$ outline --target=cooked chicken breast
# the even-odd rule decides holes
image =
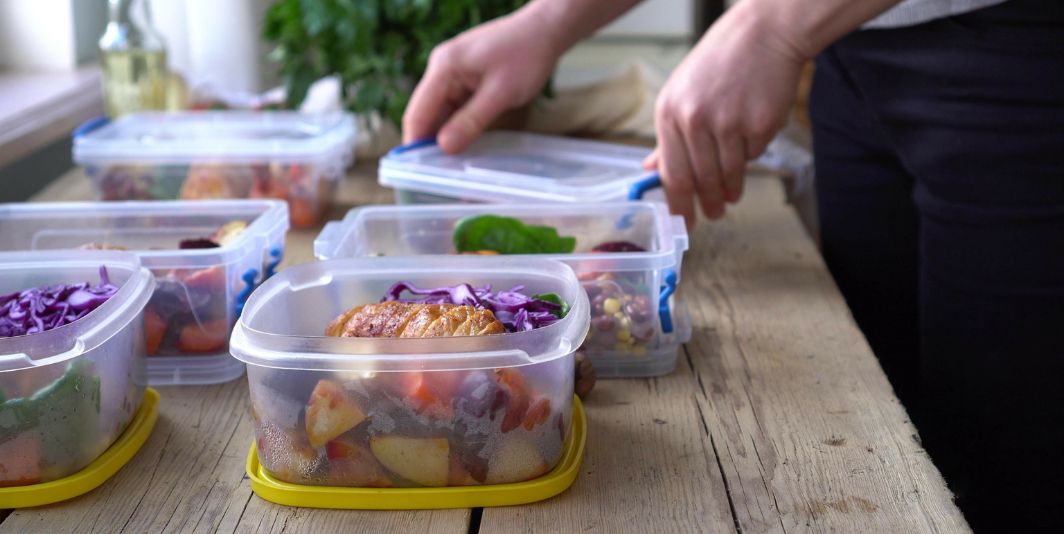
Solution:
[[[441,304],[417,304],[387,301],[380,303],[363,305],[350,309],[333,320],[326,329],[325,335],[339,337],[434,337],[479,336],[505,333],[505,329],[490,310],[484,310],[465,305]]]

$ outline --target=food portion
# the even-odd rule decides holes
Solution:
[[[18,384],[6,382],[0,390],[0,487],[34,484],[62,477],[79,469],[93,460],[100,453],[101,401],[100,380],[91,362],[85,359],[77,359],[72,362],[58,379],[35,391],[26,392],[24,396],[13,396],[20,393]]]
[[[291,224],[297,228],[308,228],[317,224],[331,197],[331,181],[322,179],[314,167],[301,164],[275,164],[206,164],[150,166],[118,165],[97,169],[96,182],[102,200],[166,200],[181,199],[190,200],[240,198],[285,200],[288,204]]]
[[[515,368],[436,371],[328,372],[307,373],[317,378],[313,385],[288,375],[269,383],[250,374],[258,433],[258,450],[262,463],[271,474],[284,481],[302,484],[368,487],[457,486],[519,482],[542,476],[558,462],[567,433],[571,409],[573,361],[567,357]],[[554,301],[524,294],[520,287],[494,294],[489,286],[477,289],[468,284],[424,290],[402,281],[391,288],[381,302],[357,306],[339,315],[325,329],[328,336],[409,338],[498,335],[544,327],[563,317],[567,306],[555,294]],[[254,369],[248,373],[275,373],[273,369]]]
[[[99,271],[100,281],[96,286],[88,282],[31,288],[5,295],[0,295],[0,338],[28,335],[43,332],[69,324],[80,319],[110,299],[119,289],[111,283],[106,268],[101,266]]]
[[[579,277],[588,294],[591,305],[592,328],[582,349],[585,353],[600,354],[607,352],[638,356],[643,355],[658,336],[659,328],[654,297],[659,291],[650,278],[652,273],[637,271],[580,272]],[[455,253],[485,255],[508,254],[572,253],[577,247],[576,237],[562,236],[558,229],[549,226],[529,225],[517,219],[496,215],[480,215],[461,219],[455,224],[453,234]],[[633,242],[621,240],[599,242],[588,250],[593,253],[633,253],[646,252],[645,248]]]
[[[156,288],[145,310],[145,329],[146,351],[149,356],[213,355],[226,352],[232,325],[235,320],[231,295],[227,289],[226,268],[222,264],[204,268],[182,268],[156,271]],[[221,247],[238,238],[248,225],[245,221],[236,220],[222,225],[209,236],[188,238],[180,241],[178,249],[200,249]]]

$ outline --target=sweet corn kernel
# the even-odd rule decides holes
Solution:
[[[629,330],[623,328],[617,331],[617,340],[624,342],[628,342],[631,338],[631,334]]]
[[[614,314],[618,313],[621,309],[621,302],[616,298],[607,298],[603,303],[603,312],[610,314]]]

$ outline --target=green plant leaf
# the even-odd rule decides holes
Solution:
[[[531,296],[532,298],[558,304],[561,308],[553,314],[560,319],[564,318],[570,310],[570,305],[565,301],[556,293],[542,293]]]
[[[560,236],[555,228],[547,226],[526,225],[518,219],[496,215],[481,215],[462,219],[454,226],[453,241],[457,252],[474,252],[486,250],[494,251],[500,254],[524,254],[571,253],[576,247],[576,238],[571,236]]]

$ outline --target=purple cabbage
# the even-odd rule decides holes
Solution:
[[[97,308],[109,299],[118,291],[118,287],[110,282],[106,268],[100,266],[100,285],[93,286],[87,282],[79,284],[65,284],[27,289],[23,291],[0,296],[0,338],[20,336],[43,332],[74,322]]]
[[[468,284],[461,284],[451,287],[442,287],[427,289],[418,288],[408,282],[397,282],[388,291],[382,301],[397,301],[407,303],[467,305],[492,311],[508,332],[519,332],[532,330],[553,324],[563,316],[566,310],[562,304],[522,293],[524,286],[516,286],[507,291],[492,293],[490,284],[478,289]],[[413,297],[402,298],[403,292],[410,293]]]

